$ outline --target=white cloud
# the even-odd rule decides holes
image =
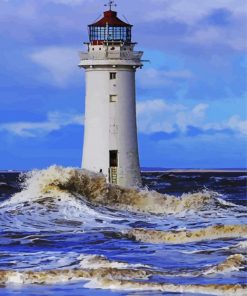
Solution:
[[[150,10],[148,14],[147,20],[153,20],[162,19],[173,20],[191,25],[196,23],[214,11],[218,9],[225,9],[231,12],[234,16],[238,17],[241,15],[246,15],[246,0],[238,0],[238,3],[236,5],[236,0],[208,0],[204,1],[196,0],[178,0],[174,1],[166,0],[151,0],[154,6],[154,9]]]
[[[149,11],[147,17],[145,14],[145,19],[151,22],[164,20],[170,23],[182,23],[187,26],[186,35],[180,37],[180,41],[183,43],[189,43],[193,45],[202,45],[206,47],[222,46],[230,48],[233,50],[242,51],[247,49],[246,35],[247,21],[247,4],[246,0],[234,0],[207,0],[203,1],[197,0],[178,0],[174,1],[164,0],[151,0],[153,5],[153,9]],[[229,13],[229,17],[228,20],[230,25],[218,26],[217,22],[213,23],[207,23],[203,22],[207,17],[218,11]]]
[[[176,82],[176,81],[192,79],[193,75],[189,70],[168,70],[170,71],[164,70],[160,70],[153,68],[148,68],[150,69],[145,69],[140,72],[138,77],[139,79],[140,84],[141,84],[145,87],[149,86],[154,87],[154,86],[159,87],[157,86],[167,85]]]
[[[77,82],[77,78],[80,76],[78,71],[79,71],[77,66],[79,63],[78,50],[77,48],[63,47],[48,47],[40,49],[34,52],[30,55],[30,59],[34,62],[42,67],[45,71],[42,73],[38,73],[40,79],[53,84],[60,87],[65,87],[70,84]]]
[[[247,4],[246,0],[234,0],[151,0],[147,2],[146,0],[135,0],[129,6],[129,1],[119,1],[118,6],[119,15],[123,14],[127,16],[133,24],[142,23],[144,30],[148,27],[147,22],[154,24],[152,33],[154,40],[149,34],[147,39],[155,46],[162,43],[162,48],[166,48],[166,44],[161,41],[165,39],[169,48],[169,44],[178,44],[179,49],[181,44],[192,46],[222,46],[241,51],[246,48],[246,36]],[[21,40],[30,38],[30,42],[37,39],[37,33],[43,35],[44,30],[49,34],[49,30],[58,32],[61,36],[63,32],[77,32],[82,29],[86,33],[86,24],[90,23],[101,14],[104,8],[103,4],[95,0],[51,0],[33,1],[27,0],[17,1],[11,0],[7,2],[2,0],[4,4],[2,10],[3,24],[0,28],[1,34],[8,34],[17,40]],[[219,27],[216,25],[203,22],[205,18],[218,10],[230,11],[229,25]],[[160,28],[155,26],[156,21],[166,21],[170,25],[161,34]],[[185,24],[185,30],[179,34],[176,28],[177,23]],[[159,38],[163,35],[167,35],[168,39]],[[171,30],[177,32],[172,36],[170,35]],[[150,33],[148,29],[144,36]],[[86,35],[83,36],[84,40],[87,40]],[[145,38],[142,42],[146,42]]]
[[[155,100],[150,100],[138,102],[137,105],[137,115],[141,115],[143,114],[148,115],[146,114],[148,111],[148,114],[164,112],[168,112],[172,111],[173,112],[180,111],[185,109],[185,106],[184,106],[180,104],[172,104],[168,105],[164,100],[158,99],[153,99]]]
[[[167,104],[164,100],[158,99],[153,100],[148,100],[137,103],[137,107],[138,127],[139,131],[146,134],[149,134],[162,131],[169,133],[173,132],[176,128],[175,123],[176,120],[175,115],[178,114],[183,114],[188,109],[184,105],[178,104]]]
[[[137,106],[138,126],[139,131],[144,134],[150,134],[160,132],[171,133],[173,132],[186,133],[189,127],[197,128],[203,132],[208,132],[215,131],[224,133],[225,129],[241,135],[247,135],[247,121],[241,120],[239,116],[235,115],[227,120],[218,123],[210,122],[207,118],[207,112],[209,105],[200,103],[191,108],[188,106],[176,104],[169,104],[163,100],[158,99],[157,99],[138,102]]]
[[[44,0],[44,2],[52,2],[58,4],[74,5],[82,4],[87,2],[91,2],[94,0]],[[4,2],[13,2],[13,0],[0,0],[1,3],[1,1]]]
[[[231,117],[226,125],[231,129],[239,131],[240,133],[247,136],[247,120],[241,120],[239,116],[237,115],[235,115]]]
[[[47,1],[52,2],[57,4],[72,5],[72,6],[76,5],[80,5],[86,2],[90,2],[90,0],[49,0]]]
[[[197,126],[197,127],[201,126],[203,119],[205,118],[206,112],[209,106],[206,104],[199,104],[194,107],[195,108],[189,109],[190,108],[184,106],[184,111],[174,114],[174,118],[175,120],[174,124],[177,125],[182,132],[185,132],[189,126]]]
[[[207,104],[201,103],[197,105],[192,109],[192,114],[197,118],[204,118],[206,110],[207,110],[209,106]]]
[[[6,131],[12,134],[22,137],[32,138],[46,135],[50,133],[61,129],[66,126],[73,125],[84,125],[84,118],[81,114],[69,113],[54,112],[50,112],[47,116],[47,120],[38,122],[22,122],[6,123],[0,124],[0,131]]]
[[[208,47],[220,45],[226,46],[235,50],[238,50],[243,51],[247,49],[246,35],[242,33],[240,28],[237,32],[233,26],[230,30],[229,28],[227,31],[225,27],[218,27],[208,26],[206,27],[195,27],[195,29],[187,36],[183,38],[184,41],[188,43],[202,45],[206,47]]]

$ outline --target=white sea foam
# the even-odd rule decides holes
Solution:
[[[57,230],[63,230],[72,231],[81,230],[85,231],[97,227],[110,227],[122,229],[128,227],[128,225],[115,222],[125,219],[133,222],[138,220],[137,215],[145,215],[145,220],[149,220],[162,226],[163,222],[161,215],[165,216],[169,223],[175,223],[175,220],[172,222],[171,214],[182,219],[181,226],[186,224],[188,215],[195,216],[194,219],[198,221],[198,215],[206,221],[217,215],[220,220],[224,219],[226,223],[232,223],[232,214],[229,215],[229,211],[237,211],[239,207],[231,203],[224,201],[216,192],[204,191],[191,194],[187,193],[179,197],[142,189],[130,189],[108,184],[102,175],[78,169],[53,166],[46,170],[34,171],[27,174],[23,186],[23,190],[0,204],[0,224],[7,230],[20,229],[27,231],[34,231],[38,229],[47,229],[56,227]],[[176,224],[180,221],[176,218]],[[133,211],[136,215],[132,215]]]
[[[149,279],[152,275],[169,276],[169,275],[183,277],[202,276],[208,276],[223,273],[227,273],[241,270],[246,264],[246,260],[244,256],[237,254],[230,256],[224,261],[216,265],[204,268],[200,271],[181,273],[173,271],[169,272],[171,273],[154,270],[149,266],[138,264],[129,264],[125,262],[110,260],[104,256],[94,255],[88,255],[82,254],[76,259],[80,261],[79,266],[75,266],[74,269],[55,269],[43,271],[28,270],[22,271],[0,270],[0,285],[5,285],[16,284],[20,285],[33,284],[54,284],[64,282],[90,280],[90,284],[85,285],[89,288],[118,289],[125,290],[156,291],[176,292],[180,291],[187,292],[197,292],[203,293],[201,291],[214,292],[218,295],[230,295],[233,291],[242,295],[241,292],[246,291],[246,287],[237,285],[173,285],[172,287],[165,283],[151,283],[137,282],[138,279]],[[131,285],[127,280],[132,280]]]
[[[242,269],[246,268],[247,259],[241,254],[235,254],[230,256],[224,260],[226,261],[220,263],[217,265],[208,268],[202,273],[205,275],[211,275],[220,274],[220,273],[224,274],[241,270]]]
[[[89,255],[81,254],[78,258],[79,261],[80,259],[80,265],[79,263],[80,268],[85,269],[90,269],[109,268],[124,269],[129,268],[127,269],[140,268],[147,268],[150,266],[139,264],[131,264],[124,262],[108,260],[105,256],[101,255]]]
[[[0,203],[0,227],[6,231],[33,232],[37,234],[20,237],[13,235],[12,242],[26,244],[38,244],[42,237],[42,231],[47,232],[52,231],[69,233],[89,231],[109,229],[116,231],[118,236],[135,240],[152,244],[160,243],[175,244],[195,243],[207,240],[241,238],[246,237],[246,226],[240,225],[241,221],[236,218],[237,223],[232,223],[234,211],[238,211],[239,207],[222,199],[220,195],[214,192],[206,191],[191,194],[187,193],[179,197],[136,188],[130,189],[108,184],[103,176],[83,170],[53,166],[46,170],[29,172],[26,176],[22,192],[16,194],[7,201]],[[233,246],[215,249],[231,254],[224,262],[208,266],[203,266],[200,270],[194,271],[190,269],[180,272],[176,269],[165,272],[151,266],[139,264],[132,264],[119,260],[111,260],[101,255],[90,255],[73,253],[49,252],[28,254],[10,255],[12,263],[16,262],[15,268],[22,269],[18,271],[0,271],[0,285],[23,284],[50,284],[74,281],[91,281],[86,287],[132,291],[152,291],[190,293],[206,293],[214,295],[246,295],[246,287],[238,285],[172,285],[165,283],[157,283],[138,281],[139,279],[146,280],[153,276],[157,275],[161,278],[168,276],[175,276],[186,277],[201,276],[206,277],[240,271],[244,268],[246,261],[242,255],[246,249],[246,241]],[[132,229],[132,227],[147,227],[140,224],[148,223],[166,231],[160,231],[149,229]],[[222,216],[234,225],[210,225],[220,223],[226,223]],[[50,270],[38,271],[44,267]],[[129,239],[128,244],[134,244]],[[160,247],[152,245],[155,249]],[[129,223],[138,222],[139,224]]]
[[[1,206],[29,202],[44,202],[48,198],[53,199],[58,198],[62,200],[72,196],[82,201],[97,205],[112,207],[119,210],[127,210],[137,212],[159,214],[174,214],[189,211],[197,211],[216,208],[223,206],[234,207],[234,204],[227,202],[220,198],[220,195],[214,192],[206,191],[190,194],[184,194],[179,198],[171,195],[163,194],[159,194],[158,192],[138,189],[130,189],[107,184],[105,179],[102,175],[82,170],[53,166],[46,170],[36,171],[27,174],[25,183],[24,183],[22,192],[16,194],[9,200],[1,204]]]
[[[123,291],[153,291],[177,293],[195,293],[196,295],[205,294],[215,295],[230,296],[234,295],[239,296],[245,296],[247,292],[246,287],[238,285],[181,285],[177,284],[177,285],[165,283],[138,282],[128,281],[124,280],[94,279],[88,283],[83,286],[90,288],[96,288],[116,290]]]
[[[247,241],[243,241],[235,245],[230,247],[229,249],[234,252],[240,252],[242,254],[247,254]]]
[[[212,226],[205,228],[197,229],[193,230],[171,231],[164,231],[145,229],[136,229],[128,230],[122,234],[126,235],[128,238],[143,242],[156,243],[181,244],[200,241],[220,239],[227,238],[247,238],[247,225],[215,225],[217,226]]]
[[[231,246],[216,248],[205,249],[207,250],[201,249],[196,249],[191,251],[183,250],[182,253],[187,254],[202,254],[206,253],[209,254],[222,251],[235,254],[238,253],[245,255],[247,255],[247,241],[243,241]]]

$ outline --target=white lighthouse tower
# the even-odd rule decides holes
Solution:
[[[132,43],[131,32],[133,26],[117,18],[117,12],[113,11],[114,1],[109,1],[109,10],[105,11],[103,18],[89,26],[89,41],[87,44],[88,51],[80,53],[80,62],[79,66],[85,69],[86,75],[85,129],[82,167],[91,171],[103,173],[106,177],[108,182],[128,187],[139,186],[141,182],[137,137],[135,75],[136,69],[142,67],[142,59],[143,52],[137,51],[133,51],[136,43]]]

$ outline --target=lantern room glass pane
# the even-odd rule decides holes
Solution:
[[[131,27],[115,26],[102,27],[96,26],[89,26],[89,35],[90,41],[108,41],[106,40],[112,41],[116,41],[131,42]]]

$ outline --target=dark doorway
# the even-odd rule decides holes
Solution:
[[[118,167],[118,151],[116,150],[111,150],[110,153],[110,167]]]

